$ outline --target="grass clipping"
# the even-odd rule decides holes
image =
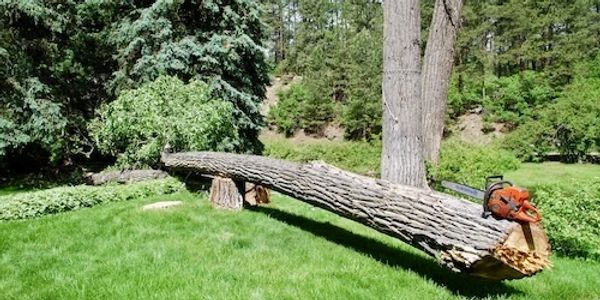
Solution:
[[[86,207],[91,207],[100,204],[110,202],[125,201],[152,196],[170,194],[178,191],[182,188],[182,184],[177,180],[173,178],[149,181],[123,185],[89,186],[84,185],[54,188],[40,191],[21,193],[10,195],[0,197],[0,220],[12,220],[33,218],[45,215],[59,213]]]

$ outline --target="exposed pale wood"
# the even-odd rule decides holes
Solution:
[[[265,187],[261,185],[253,184],[255,183],[246,182],[245,187],[245,191],[244,200],[245,204],[251,206],[255,206],[261,204],[266,204],[270,203],[270,194],[269,190]]]
[[[162,160],[167,168],[196,171],[246,182],[253,182],[366,225],[410,244],[433,256],[443,265],[453,270],[493,279],[518,278],[535,274],[548,266],[549,246],[542,228],[537,225],[531,225],[533,239],[528,244],[522,226],[516,222],[481,217],[481,205],[440,193],[418,188],[395,184],[386,181],[357,175],[319,162],[300,164],[258,156],[207,152],[163,154]]]
[[[159,170],[124,170],[122,171],[110,171],[97,173],[93,173],[87,174],[86,178],[89,184],[94,185],[100,185],[105,184],[110,182],[121,183],[128,183],[165,178],[169,176],[166,172]]]
[[[181,201],[159,201],[161,202],[157,202],[145,205],[141,209],[145,211],[150,210],[161,210],[182,205],[184,203]]]

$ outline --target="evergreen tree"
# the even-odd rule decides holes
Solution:
[[[259,110],[268,80],[263,43],[266,33],[257,2],[246,0],[204,0],[106,1],[65,1],[6,0],[0,2],[0,86],[0,161],[17,160],[29,154],[39,161],[51,156],[54,162],[67,161],[76,154],[90,154],[93,145],[89,140],[85,125],[100,104],[114,100],[121,91],[137,87],[162,75],[174,75],[187,82],[193,79],[205,81],[216,98],[230,102],[235,108],[235,125],[243,142],[235,151],[259,152],[262,148],[256,136],[263,122]]]

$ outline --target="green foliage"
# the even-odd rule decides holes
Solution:
[[[475,187],[484,187],[486,177],[496,175],[501,175],[510,170],[515,170],[520,167],[520,162],[511,152],[494,148],[489,145],[482,146],[472,145],[457,141],[451,140],[442,144],[440,162],[438,166],[429,168],[429,175],[437,180],[447,180],[465,184]]]
[[[33,218],[45,215],[59,213],[97,205],[108,202],[125,201],[156,195],[163,195],[173,193],[179,191],[182,186],[180,182],[172,178],[160,180],[137,183],[126,185],[111,185],[99,187],[80,185],[82,186],[60,187],[34,192],[26,192],[10,195],[0,197],[0,220],[11,220]]]
[[[551,129],[545,124],[541,122],[533,121],[521,126],[501,140],[501,147],[514,153],[516,157],[523,161],[536,162],[543,160],[543,154],[550,152],[555,148],[553,146],[554,140]]]
[[[455,72],[452,77],[449,87],[447,113],[450,118],[456,118],[467,111],[474,106],[483,104],[482,98],[485,91],[483,87],[484,82],[481,82],[476,78],[469,77]]]
[[[102,107],[99,111],[99,116],[90,123],[90,133],[101,151],[118,157],[117,166],[124,168],[151,166],[156,166],[159,162],[161,152],[167,143],[176,151],[195,150],[232,151],[242,151],[241,142],[235,124],[232,104],[212,98],[207,85],[199,81],[193,81],[187,84],[174,77],[162,76],[155,81],[144,85],[137,89],[122,92],[116,101]]]
[[[505,122],[512,128],[537,119],[539,111],[548,106],[573,79],[581,75],[579,64],[591,60],[598,52],[600,41],[597,35],[600,29],[600,6],[594,1],[578,0],[569,2],[532,1],[524,4],[518,1],[478,1],[465,3],[462,26],[458,34],[455,67],[449,95],[448,116],[453,119],[468,111],[474,106],[482,105],[487,122]],[[267,6],[270,13],[268,20],[273,29],[273,52],[280,71],[302,75],[314,96],[326,108],[328,103],[334,106],[333,122],[341,124],[345,128],[346,139],[368,139],[381,132],[381,91],[383,24],[381,1],[269,0]],[[434,1],[421,1],[422,21],[422,43],[424,48]]]
[[[374,176],[379,176],[380,166],[381,144],[377,138],[372,142],[361,142],[351,141],[342,142],[318,141],[303,143],[299,145],[284,139],[267,139],[262,141],[265,143],[265,150],[264,154],[271,157],[300,162],[308,162],[317,160],[321,160],[341,168],[365,175]]]
[[[265,37],[265,28],[259,17],[259,7],[257,1],[235,0],[77,1],[34,1],[0,0],[0,108],[0,162],[49,158],[55,163],[67,164],[80,154],[89,156],[93,147],[87,132],[87,123],[101,104],[112,101],[122,92],[153,81],[160,75],[174,75],[186,82],[196,79],[207,83],[213,97],[231,103],[234,110],[237,131],[244,150],[260,153],[261,146],[257,139],[258,132],[263,123],[258,107],[264,95],[268,77],[262,42]]]
[[[600,64],[600,56],[594,62],[587,66],[587,73],[566,88],[556,102],[541,111],[538,118],[533,122],[526,124],[508,137],[505,142],[505,147],[512,150],[521,158],[525,160],[536,160],[543,154],[555,149],[559,151],[566,162],[575,162],[584,158],[587,153],[600,149],[600,100],[600,74],[595,75],[596,69]]]
[[[299,1],[296,5],[284,0],[279,2],[280,6],[272,3],[279,1],[270,0],[268,6],[271,12],[275,6],[282,9],[284,15],[288,13],[303,16],[299,22],[287,21],[285,28],[292,28],[293,36],[289,32],[284,36],[277,36],[273,51],[277,55],[284,47],[287,54],[284,60],[279,62],[278,68],[279,72],[289,72],[304,75],[302,84],[308,91],[302,105],[294,105],[302,108],[298,120],[293,121],[278,120],[274,125],[286,127],[279,129],[289,134],[290,123],[296,124],[310,134],[319,135],[327,123],[341,124],[345,129],[346,137],[352,139],[368,139],[374,137],[381,132],[381,114],[380,101],[381,95],[383,28],[382,24],[383,16],[380,3],[368,1],[325,1],[321,0]],[[274,28],[280,28],[277,32],[282,32],[280,18],[268,18]],[[282,37],[288,40],[281,43]],[[347,26],[337,26],[343,24]]]
[[[332,105],[327,101],[321,101],[319,97],[312,92],[312,90],[303,83],[297,83],[290,86],[288,90],[279,92],[279,101],[269,112],[269,121],[277,126],[278,131],[282,132],[287,136],[292,136],[297,130],[302,129],[307,133],[320,134],[323,128],[331,118],[333,111]]]
[[[276,124],[278,131],[283,133],[288,137],[293,135],[301,126],[301,106],[306,102],[308,98],[311,98],[310,92],[301,84],[294,84],[286,91],[279,91],[278,94],[279,99],[276,105],[270,109],[268,118],[270,123]]]
[[[584,156],[590,151],[600,149],[600,77],[596,78],[582,79],[569,86],[561,98],[545,112],[541,122],[549,125],[551,133],[555,133],[554,145],[565,158],[568,161],[576,161]]]
[[[548,103],[554,99],[554,91],[542,74],[530,71],[512,75],[513,76],[496,78],[487,83],[485,87],[487,96],[484,100],[484,107],[490,120],[509,123],[516,126],[531,120],[536,114],[540,107]]]
[[[543,225],[550,238],[552,250],[559,254],[571,257],[579,257],[600,260],[600,200],[600,176],[590,180],[574,180],[563,182],[559,184],[546,184],[533,186],[535,196],[534,200],[543,215]]]

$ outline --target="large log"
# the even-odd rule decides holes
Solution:
[[[496,280],[521,278],[535,274],[549,265],[550,248],[547,237],[539,224],[524,225],[506,220],[497,220],[493,218],[483,218],[481,205],[433,191],[395,184],[382,180],[357,175],[319,162],[300,164],[258,156],[205,152],[191,152],[187,153],[163,154],[162,161],[169,169],[192,170],[242,181],[253,182],[366,225],[410,244],[433,256],[443,265],[455,271]]]

